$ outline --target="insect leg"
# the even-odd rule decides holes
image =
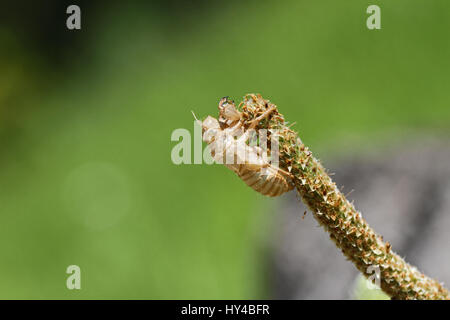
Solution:
[[[263,114],[256,118],[251,121],[250,124],[249,129],[254,129],[260,121],[268,117],[276,108],[273,106],[270,107],[270,108],[266,110]]]

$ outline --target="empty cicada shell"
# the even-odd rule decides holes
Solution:
[[[290,173],[272,165],[265,157],[262,149],[257,146],[251,146],[247,143],[249,138],[249,134],[259,121],[269,116],[274,110],[273,108],[268,109],[265,113],[256,119],[254,119],[248,128],[244,130],[242,115],[237,109],[233,102],[229,101],[228,98],[222,98],[219,103],[219,120],[209,116],[201,123],[203,135],[203,139],[209,146],[212,156],[218,163],[222,163],[227,167],[235,172],[245,183],[256,191],[264,195],[273,197],[278,196],[293,189],[293,185]]]

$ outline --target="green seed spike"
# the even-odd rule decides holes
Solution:
[[[291,173],[295,187],[304,202],[313,213],[314,217],[329,235],[331,239],[342,252],[356,267],[364,276],[369,277],[368,270],[376,265],[379,269],[381,289],[393,299],[450,299],[450,293],[438,282],[428,277],[406,262],[398,255],[391,250],[391,245],[383,240],[367,223],[361,215],[338,189],[320,162],[316,159],[294,131],[286,123],[274,104],[264,99],[258,94],[247,94],[239,106],[243,116],[244,127],[253,119],[264,113],[268,108],[276,108],[269,118],[259,122],[255,129],[262,129],[275,130],[279,136],[279,164],[280,168]]]

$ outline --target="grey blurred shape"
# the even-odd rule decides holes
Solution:
[[[373,150],[368,154],[343,158],[324,164],[334,174],[333,179],[345,194],[354,190],[348,197],[372,227],[388,241],[392,244],[393,250],[426,274],[450,286],[450,139],[423,138],[380,150]],[[327,234],[309,213],[302,220],[303,212],[307,209],[293,191],[285,199],[277,215],[270,247],[269,270],[270,277],[269,282],[271,298],[278,299],[350,299],[354,283],[358,272],[329,239]]]

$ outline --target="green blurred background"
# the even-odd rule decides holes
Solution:
[[[447,135],[450,123],[449,92],[450,56],[450,4],[447,0],[347,1],[161,1],[145,2],[35,1],[27,3],[4,1],[0,8],[0,298],[52,298],[243,299],[270,298],[270,272],[266,263],[267,242],[280,200],[267,199],[248,188],[229,171],[217,165],[174,165],[171,161],[171,132],[178,127],[193,130],[192,109],[199,116],[216,115],[218,99],[228,94],[238,102],[245,93],[258,92],[278,105],[288,121],[294,122],[304,142],[322,158],[348,148],[366,148],[414,130],[425,130]],[[66,7],[73,3],[81,6],[82,30],[66,30]],[[82,290],[67,290],[65,269],[72,264],[80,265]],[[380,5],[382,30],[366,29],[366,8],[371,4]]]

